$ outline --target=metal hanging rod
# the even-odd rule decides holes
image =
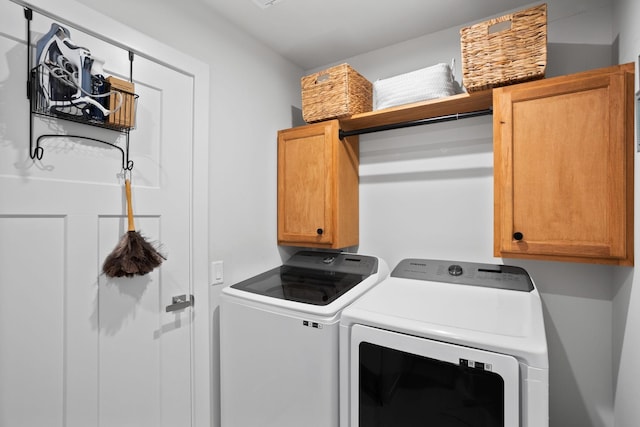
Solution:
[[[431,124],[440,123],[481,116],[490,115],[494,114],[492,108],[464,113],[458,113],[454,114],[406,122],[397,123],[347,131],[339,130],[339,138],[342,139],[346,137],[390,130],[417,126]]]

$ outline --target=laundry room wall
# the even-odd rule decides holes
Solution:
[[[637,362],[640,358],[640,278],[633,269],[616,269],[613,305],[613,342],[615,414],[615,427],[636,426],[640,417],[640,406],[637,398],[640,394],[640,367]],[[618,35],[617,43],[620,62],[636,62],[636,71],[635,90],[639,89],[638,57],[640,53],[640,27],[637,22],[640,15],[640,3],[636,0],[614,0],[614,34]],[[636,189],[635,219],[635,238],[636,246],[635,253],[638,254],[638,227],[640,216],[638,205],[638,192]],[[640,188],[640,174],[638,170],[638,154],[636,149],[635,189]],[[638,133],[638,104],[636,101],[636,145],[640,140]]]
[[[530,272],[542,294],[549,349],[550,369],[550,426],[613,427],[614,389],[612,338],[614,271],[628,269],[596,265],[504,259],[493,258],[493,172],[492,121],[491,116],[360,136],[360,253],[379,255],[393,267],[403,258],[416,257],[513,264],[523,266]],[[607,66],[617,62],[613,31],[612,5],[610,1],[590,1],[556,2],[548,1],[548,54],[547,77]],[[343,60],[372,81],[438,63],[455,61],[457,79],[461,76],[459,30],[461,26]]]

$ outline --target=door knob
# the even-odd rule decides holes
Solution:
[[[323,230],[322,228],[318,228],[317,230],[317,234],[320,235],[322,235],[324,231]]]
[[[523,233],[519,232],[516,232],[513,234],[513,238],[517,241],[520,241],[524,238]]]
[[[193,295],[189,295],[189,298],[187,298],[187,295],[179,295],[172,298],[172,304],[166,306],[166,312],[177,311],[188,307],[193,305],[194,301]]]

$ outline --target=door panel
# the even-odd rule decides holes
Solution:
[[[5,1],[0,6],[0,234],[0,378],[0,425],[23,426],[191,426],[191,331],[193,316],[191,308],[169,313],[164,310],[174,295],[193,294],[191,225],[193,114],[193,78],[138,53],[133,60],[133,76],[139,98],[135,128],[130,135],[130,158],[135,162],[131,177],[136,230],[152,241],[161,242],[161,251],[168,257],[161,267],[143,277],[112,279],[101,274],[101,264],[127,229],[121,152],[106,145],[75,138],[43,139],[44,156],[40,162],[29,159],[28,108],[25,91],[26,69],[26,28],[21,7]],[[128,53],[63,23],[76,44],[89,48],[94,56],[105,59],[105,74],[129,79]],[[126,141],[124,134],[61,120],[36,118],[35,134],[74,134],[103,139],[124,148]],[[35,12],[31,33],[34,42],[48,30],[52,21]]]
[[[65,219],[61,217],[33,216],[29,217],[13,216],[0,216],[0,256],[2,267],[0,271],[0,334],[1,342],[0,361],[0,425],[21,427],[45,425],[55,427],[63,425],[64,357],[63,340],[64,336],[65,270],[64,238],[65,232]]]
[[[284,168],[284,184],[288,187],[284,199],[285,210],[287,214],[284,219],[284,225],[286,232],[317,237],[317,228],[326,228],[325,208],[326,178],[325,156],[326,146],[324,135],[311,137],[287,140],[283,149],[283,161],[288,167]],[[303,167],[290,165],[309,165]]]
[[[99,388],[100,404],[99,409],[101,425],[114,426],[132,426],[143,422],[147,425],[160,425],[160,397],[158,393],[160,389],[160,334],[158,334],[158,315],[163,309],[158,282],[158,269],[145,276],[113,280],[100,276],[96,316],[99,320],[99,368]],[[100,245],[100,259],[104,259],[113,248],[113,236],[121,235],[123,226],[121,218],[107,218],[99,219],[99,241],[104,243]],[[150,234],[159,231],[157,218],[149,219],[144,217],[144,221],[138,221]],[[148,397],[141,399],[135,396],[139,393]]]

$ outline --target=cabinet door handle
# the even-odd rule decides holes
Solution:
[[[325,232],[324,231],[322,228],[318,228],[317,230],[317,234],[320,235],[321,235]]]
[[[523,233],[519,232],[516,232],[513,234],[513,238],[517,241],[520,241],[524,238]]]

